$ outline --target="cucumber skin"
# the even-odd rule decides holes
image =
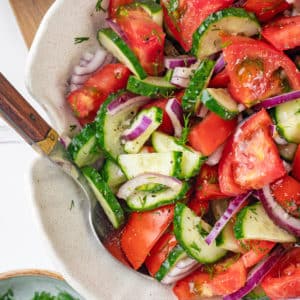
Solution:
[[[101,148],[100,147],[97,142],[96,142],[92,148],[90,153],[94,153],[95,155],[94,159],[90,162],[83,164],[78,165],[78,163],[76,163],[76,156],[78,153],[92,137],[96,135],[96,125],[93,121],[93,123],[88,124],[73,138],[71,142],[67,148],[67,150],[72,159],[78,167],[82,167],[88,164],[93,164],[100,156],[102,152]]]
[[[167,275],[168,271],[172,268],[177,261],[185,252],[183,248],[178,244],[172,249],[165,261],[162,264],[157,272],[154,277],[159,281],[163,280],[163,278]]]
[[[111,224],[113,225],[115,229],[119,228],[123,223],[125,219],[124,213],[122,208],[115,196],[112,192],[107,184],[102,178],[98,171],[97,170],[91,167],[85,167],[81,169],[81,170],[84,175],[85,176],[91,179],[93,183],[96,187],[101,193],[108,203],[109,206],[114,213],[115,217],[117,220],[118,224]]]
[[[244,219],[247,214],[247,212],[250,206],[245,206],[237,215],[236,220],[233,230],[234,228],[234,234],[236,239],[240,239],[244,238],[244,232],[243,227]]]
[[[176,86],[162,87],[164,86],[151,86],[149,83],[141,81],[137,78],[134,76],[130,76],[127,83],[127,90],[136,94],[153,98],[162,97],[168,97],[174,93],[177,88]],[[164,80],[163,76],[161,80]],[[169,82],[168,83],[171,85]]]
[[[123,61],[123,64],[129,68],[135,75],[142,79],[146,78],[147,74],[141,65],[137,57],[127,45],[124,40],[121,39],[112,29],[108,28],[104,28],[99,30],[97,35],[99,43],[102,45],[101,43],[101,39],[100,35],[102,34],[109,38],[111,42],[115,44],[122,52],[126,58],[128,58],[133,67],[129,66],[125,63]]]
[[[198,57],[199,48],[201,43],[201,40],[203,36],[207,31],[211,25],[217,22],[225,17],[232,17],[230,16],[245,18],[249,18],[254,21],[260,26],[259,22],[253,13],[248,12],[244,10],[244,9],[231,7],[220,11],[218,11],[208,16],[202,23],[194,33],[193,36],[193,40],[192,45],[191,52],[194,56]]]
[[[185,112],[196,112],[197,108],[201,100],[200,99],[201,94],[204,88],[206,88],[214,70],[215,62],[208,59],[202,61],[192,77],[188,86],[186,89],[182,99],[182,107]]]
[[[231,112],[227,110],[220,105],[216,105],[215,102],[216,101],[210,94],[207,89],[204,89],[201,95],[201,100],[202,102],[207,108],[215,113],[223,119],[225,120],[229,120],[233,119],[237,116],[238,112]]]

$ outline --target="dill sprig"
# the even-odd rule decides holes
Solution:
[[[75,37],[74,42],[76,44],[82,43],[82,42],[90,40],[89,39],[89,37]]]

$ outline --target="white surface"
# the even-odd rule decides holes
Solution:
[[[41,268],[56,271],[49,257],[49,252],[42,241],[41,233],[37,227],[37,221],[34,220],[32,210],[27,199],[25,182],[28,175],[28,169],[30,164],[37,155],[33,151],[28,145],[23,142],[4,144],[5,139],[10,141],[18,139],[17,135],[11,130],[1,130],[1,128],[5,123],[0,119],[0,185],[1,189],[0,206],[0,272],[18,269],[29,268]],[[0,53],[0,70],[13,84],[21,93],[24,97],[37,107],[34,101],[32,101],[25,89],[24,82],[25,63],[27,55],[27,49],[20,32],[9,4],[8,0],[0,0],[0,38],[1,42]]]

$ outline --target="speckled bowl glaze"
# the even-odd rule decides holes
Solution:
[[[124,300],[168,300],[175,299],[170,288],[162,285],[151,279],[147,278],[124,266],[111,257],[93,235],[88,223],[88,216],[84,214],[84,207],[88,205],[87,200],[73,181],[55,166],[42,157],[33,164],[28,177],[28,193],[36,217],[44,234],[45,241],[49,246],[58,270],[71,285],[82,295],[87,299]],[[35,100],[39,102],[48,114],[54,128],[61,134],[68,134],[70,126],[77,123],[65,102],[66,83],[73,67],[79,60],[81,54],[88,50],[93,51],[99,46],[96,37],[96,31],[104,24],[105,16],[103,12],[95,12],[95,0],[56,0],[43,20],[29,54],[26,76],[26,84],[29,91]],[[89,41],[76,45],[74,43],[74,37],[90,36]],[[103,6],[108,3],[103,2]]]

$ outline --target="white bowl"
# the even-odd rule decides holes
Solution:
[[[59,271],[74,288],[88,300],[96,299],[151,300],[162,300],[175,299],[170,287],[164,286],[149,278],[144,277],[117,262],[99,243],[93,235],[88,222],[88,216],[83,213],[87,201],[74,182],[55,166],[43,158],[33,163],[29,177],[30,195],[36,217],[43,232]],[[86,50],[92,51],[99,47],[96,37],[97,30],[103,23],[105,17],[103,13],[95,12],[95,0],[57,0],[43,20],[30,51],[26,77],[26,84],[30,93],[47,111],[54,127],[60,134],[68,133],[70,126],[76,122],[66,103],[65,98],[66,83],[72,68]],[[89,36],[89,41],[76,45],[74,43],[74,37]],[[70,209],[72,201],[74,201],[74,207]]]

